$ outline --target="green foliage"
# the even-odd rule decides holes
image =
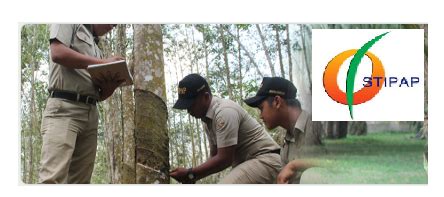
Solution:
[[[49,63],[49,34],[47,25],[41,25],[36,24],[32,25],[24,25],[21,30],[21,78],[21,110],[21,162],[22,180],[26,183],[36,183],[38,180],[38,171],[39,167],[42,141],[40,133],[40,127],[42,114],[46,104],[47,94],[47,71],[43,70]]]

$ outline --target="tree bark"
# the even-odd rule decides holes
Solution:
[[[285,78],[285,74],[284,67],[282,59],[281,44],[280,40],[279,29],[278,25],[277,24],[275,30],[276,34],[277,46],[279,61],[279,64],[281,72],[281,77]]]
[[[137,166],[136,167],[136,183],[169,183],[169,147],[167,125],[167,120],[166,93],[164,71],[162,33],[160,25],[135,25],[134,38],[135,44],[134,49],[135,65],[134,69],[135,107],[135,135],[136,157]]]
[[[307,71],[307,75],[309,79],[309,89],[311,93],[312,91],[312,86],[311,71],[310,66],[311,68],[311,61],[309,57],[308,58],[307,45],[305,43],[305,32],[306,30],[305,25],[301,25],[301,33],[300,31],[302,45],[303,49],[303,54],[305,62],[304,64]]]
[[[107,149],[108,156],[107,158],[108,162],[108,166],[109,178],[110,182],[114,184],[122,183],[122,171],[123,151],[122,153],[123,145],[123,140],[122,115],[121,116],[122,110],[121,97],[119,87],[108,99],[103,102],[104,116],[104,128],[105,142]],[[113,38],[109,35],[108,39],[102,39],[100,43],[103,55],[105,58],[113,55],[112,46]],[[118,30],[121,27],[117,27]],[[116,44],[119,46],[119,43]]]
[[[286,43],[288,56],[289,66],[289,78],[292,83],[293,81],[293,69],[292,60],[291,49],[291,45],[289,31],[289,26],[290,25],[286,24],[286,33],[287,41]]]
[[[225,27],[224,29],[223,25],[220,25],[219,27],[220,39],[222,43],[223,49],[223,54],[225,69],[224,68],[225,72],[227,81],[227,90],[230,100],[233,100],[233,96],[231,84],[230,75],[230,70],[228,60],[227,44],[225,40],[224,31]]]
[[[210,83],[209,74],[209,68],[208,55],[208,51],[205,36],[206,38],[205,30],[202,30],[203,44],[205,59],[205,72],[206,78],[208,83]]]
[[[347,135],[347,130],[348,122],[346,121],[330,121],[328,122],[327,123],[326,132],[328,140],[329,139],[338,139],[345,138]]]
[[[122,139],[123,137],[122,152],[122,161],[121,165],[122,177],[122,183],[132,184],[136,183],[136,178],[135,137],[134,131],[135,129],[135,122],[134,115],[135,117],[134,98],[134,92],[132,86],[125,86],[120,88],[121,94],[120,93],[121,107],[121,127],[123,132]],[[126,25],[118,25],[117,32],[117,54],[119,54],[123,57],[127,58],[126,53],[127,40],[126,37]],[[128,60],[129,69],[132,75],[134,75],[134,69],[133,60]]]
[[[31,103],[31,108],[30,112],[31,116],[31,120],[29,136],[28,140],[29,154],[29,158],[28,162],[29,170],[27,183],[31,183],[33,182],[34,170],[34,165],[33,136],[34,130],[36,130],[36,120],[35,99],[35,90],[34,86],[35,82],[35,69],[37,62],[36,64],[35,59],[31,64],[32,68],[31,73],[31,81],[30,79],[31,85]]]
[[[238,44],[238,55],[239,73],[239,83],[238,83],[240,99],[240,105],[243,106],[244,104],[243,100],[242,102],[243,96],[243,85],[242,81],[243,77],[242,72],[242,66],[241,51],[241,47],[239,43]],[[237,27],[237,40],[241,39],[240,38],[240,32],[239,27],[235,26]]]
[[[256,27],[258,31],[261,41],[264,51],[267,61],[271,71],[272,77],[274,77],[276,76],[273,64],[272,65],[271,59],[269,53],[268,47],[267,47],[265,42],[265,38],[261,31],[259,24],[256,24]]]
[[[364,121],[354,121],[349,123],[348,132],[351,135],[366,135],[367,133],[367,123]]]
[[[192,116],[188,115],[188,128],[189,134],[191,138],[192,155],[192,167],[195,167],[196,165],[196,152],[195,145],[194,130],[195,132],[193,121],[192,122],[191,117]]]
[[[203,159],[202,144],[201,133],[202,135],[202,129],[200,127],[199,121],[196,119],[194,119],[195,124],[196,128],[195,130],[197,134],[198,148],[199,152],[198,154],[199,160],[199,164],[203,163]]]
[[[224,30],[234,38],[245,53],[249,59],[250,61],[256,69],[256,71],[260,77],[263,77],[263,75],[259,68],[258,64],[257,64],[252,56],[245,47],[236,36],[235,36],[228,30]]]

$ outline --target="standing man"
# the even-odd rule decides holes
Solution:
[[[286,129],[286,133],[283,148],[281,155],[282,161],[285,166],[279,175],[278,179],[278,183],[299,183],[303,170],[314,165],[312,162],[294,159],[304,158],[304,155],[311,154],[314,149],[312,145],[321,145],[320,137],[313,131],[318,131],[322,127],[319,122],[312,122],[311,114],[301,109],[301,104],[296,98],[297,88],[289,81],[280,77],[264,77],[261,86],[256,95],[256,96],[245,100],[246,105],[260,109],[260,116],[264,123],[268,129],[273,129],[280,126]]]
[[[104,59],[98,46],[98,36],[103,36],[116,25],[104,24],[55,24],[50,26],[50,51],[51,61],[49,75],[49,98],[43,116],[41,128],[43,141],[42,145],[41,166],[39,173],[39,183],[90,183],[95,160],[97,141],[98,113],[96,103],[109,97],[122,81],[118,81],[112,76],[106,76],[100,79],[92,79],[86,69],[88,65],[113,62],[124,58],[116,56]]]
[[[279,146],[258,122],[253,118],[238,104],[230,100],[213,97],[209,86],[206,80],[198,74],[190,74],[180,81],[178,87],[179,98],[173,108],[180,109],[186,109],[191,116],[201,119],[203,123],[204,129],[209,140],[211,157],[204,163],[194,168],[177,168],[169,174],[178,181],[184,183],[192,183],[211,174],[216,173],[232,166],[232,171],[219,182],[222,184],[231,184],[274,183],[281,168],[281,160],[279,156]]]

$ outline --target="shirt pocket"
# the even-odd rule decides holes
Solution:
[[[86,33],[82,31],[79,31],[76,33],[76,37],[80,40],[84,42],[90,46],[94,45],[93,44],[93,42],[92,38],[89,37]]]
[[[85,55],[96,57],[94,42],[92,35],[88,34],[86,29],[84,27],[80,27],[76,33],[75,36],[75,38],[72,44],[72,48],[76,51]]]

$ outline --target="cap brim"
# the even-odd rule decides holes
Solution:
[[[267,96],[254,96],[256,97],[249,98],[244,100],[244,102],[248,105],[252,107],[258,107],[261,103],[266,97]]]
[[[178,109],[187,109],[194,103],[192,102],[196,99],[178,99],[174,105],[173,108]]]

